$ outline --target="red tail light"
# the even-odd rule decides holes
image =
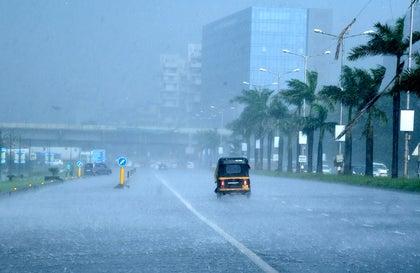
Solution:
[[[225,187],[224,180],[220,180],[220,185],[223,189],[224,185]]]

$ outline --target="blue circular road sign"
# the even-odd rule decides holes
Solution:
[[[117,164],[121,167],[125,167],[127,165],[128,159],[125,157],[119,157],[117,160]]]
[[[82,161],[77,161],[76,164],[78,167],[82,167],[83,164]]]

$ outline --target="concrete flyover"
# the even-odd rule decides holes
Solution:
[[[0,131],[3,136],[3,142],[7,146],[8,135],[12,135],[15,139],[20,137],[23,146],[57,146],[80,147],[85,149],[89,149],[99,147],[129,151],[133,149],[143,150],[169,149],[173,152],[184,151],[186,146],[195,144],[194,134],[200,131],[209,130],[209,128],[188,128],[141,126],[131,126],[80,124],[60,124],[38,123],[3,123],[0,123]],[[231,131],[224,129],[218,129],[218,133],[225,135],[229,135]]]

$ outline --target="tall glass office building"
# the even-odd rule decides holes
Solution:
[[[229,100],[250,86],[260,88],[266,87],[276,90],[278,86],[272,84],[277,82],[276,73],[281,75],[297,68],[301,70],[297,73],[292,73],[282,76],[279,88],[285,88],[284,82],[292,77],[303,79],[304,71],[304,63],[303,58],[283,53],[282,49],[287,49],[294,53],[314,55],[324,52],[331,41],[313,33],[313,28],[321,28],[325,31],[330,31],[332,23],[332,12],[328,10],[269,7],[251,7],[204,26],[202,42],[202,58],[203,101],[208,102],[222,108],[229,104]],[[327,67],[325,60],[323,65],[321,58],[312,58],[309,68]],[[272,73],[260,72],[259,68],[264,68]]]

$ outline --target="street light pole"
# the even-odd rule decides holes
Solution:
[[[342,75],[344,67],[344,51],[345,41],[344,39],[342,40],[341,49],[340,68],[340,75]],[[340,104],[340,111],[339,124],[342,125],[343,125],[343,102],[341,99]],[[339,155],[342,155],[342,141],[339,141],[339,145],[338,152]],[[340,80],[339,82],[339,86],[343,91],[343,88]]]
[[[283,53],[294,55],[303,58],[304,64],[304,81],[307,86],[307,76],[308,62],[309,58],[316,57],[324,55],[327,55],[331,53],[329,50],[324,51],[324,53],[316,55],[307,55],[295,53],[287,49],[282,49]],[[299,154],[300,155],[304,154],[303,147],[304,144],[299,144],[300,132],[298,133],[297,146],[297,157],[296,162],[297,166],[296,171],[300,173],[300,163],[298,163],[299,158]],[[302,114],[301,112],[302,117],[306,117],[306,100],[304,97],[303,101]]]
[[[344,67],[345,45],[345,39],[353,37],[356,37],[366,35],[373,33],[373,30],[368,30],[363,32],[359,34],[352,35],[348,35],[349,30],[350,32],[350,26],[355,22],[353,22],[349,25],[343,30],[345,32],[338,35],[327,33],[325,32],[320,29],[314,29],[314,32],[320,34],[328,36],[333,37],[336,39],[341,40],[341,44],[340,73],[341,75],[343,72]],[[343,103],[344,102],[340,101],[340,109],[339,124],[343,126]],[[338,150],[338,154],[341,155],[342,153],[342,143],[343,142],[339,141]],[[342,90],[343,88],[341,84],[341,81],[339,81],[339,85]]]
[[[295,53],[287,49],[282,49],[283,53],[294,55],[299,57],[303,58],[304,62],[304,81],[306,85],[307,83],[307,74],[308,64],[309,58],[318,57],[323,55],[327,55],[331,53],[328,49],[324,53],[316,55],[307,55]],[[302,116],[305,117],[306,115],[306,101],[304,98],[303,103],[303,111]]]

